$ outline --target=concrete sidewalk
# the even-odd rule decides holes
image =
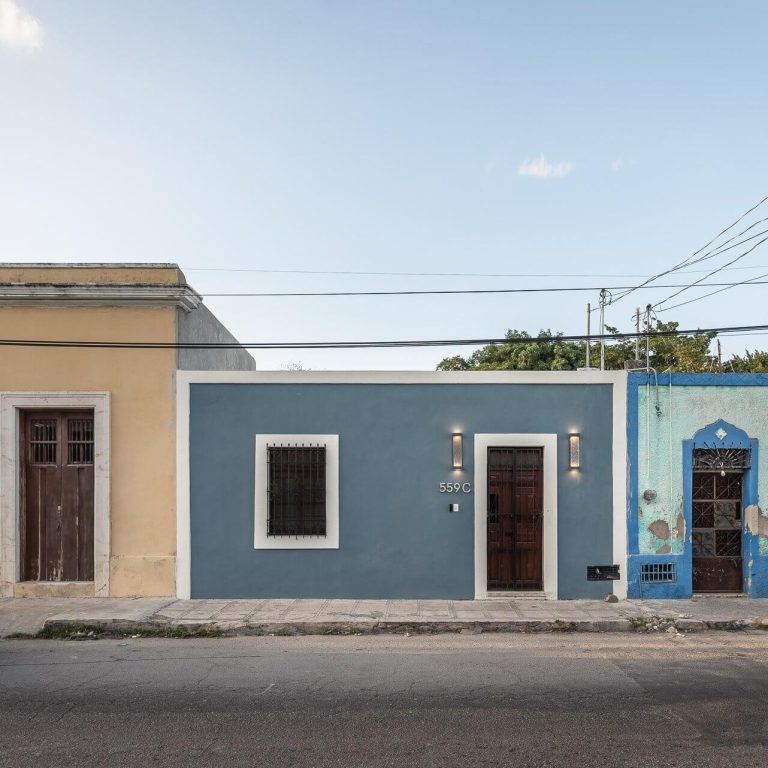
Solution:
[[[738,597],[703,597],[690,600],[649,601],[630,600],[614,603],[599,601],[556,601],[501,598],[461,601],[441,600],[177,600],[168,598],[0,599],[0,637],[36,635],[58,637],[135,634],[161,636],[257,634],[340,634],[469,632],[602,631],[680,631],[768,629],[768,599],[754,600]]]

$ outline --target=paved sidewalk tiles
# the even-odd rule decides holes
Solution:
[[[508,597],[478,600],[402,600],[258,599],[178,600],[171,598],[52,598],[0,599],[0,637],[35,635],[40,632],[54,636],[70,636],[77,633],[196,634],[353,634],[358,632],[523,631],[700,631],[706,629],[768,629],[768,599],[755,600],[727,597],[704,597],[691,600],[631,600],[614,603],[599,601],[548,601],[543,599]]]

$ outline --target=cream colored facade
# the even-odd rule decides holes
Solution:
[[[18,498],[8,498],[18,459],[13,445],[18,444],[18,416],[12,406],[2,409],[5,452],[2,456],[6,488],[0,490],[4,500],[0,547],[0,595],[57,595],[170,596],[175,594],[176,518],[176,414],[175,373],[180,360],[176,349],[107,349],[1,346],[0,390],[9,402],[26,402],[22,397],[58,392],[56,404],[66,408],[68,392],[75,398],[92,393],[107,393],[109,445],[105,446],[107,494],[100,502],[97,494],[95,515],[105,514],[109,541],[103,542],[108,564],[100,584],[98,562],[95,583],[18,582],[18,542],[13,532],[18,512]],[[200,307],[201,298],[186,285],[182,272],[174,265],[32,266],[0,266],[0,339],[147,342],[175,343],[180,337],[180,324]],[[256,366],[244,350],[237,350],[241,355],[235,367],[252,368]],[[227,331],[217,323],[212,337],[198,339],[207,342]]]

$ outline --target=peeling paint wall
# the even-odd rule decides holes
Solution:
[[[683,508],[683,479],[682,444],[699,430],[721,418],[739,427],[768,449],[768,387],[716,386],[672,386],[671,392],[667,381],[663,384],[638,387],[637,409],[638,425],[638,541],[640,554],[658,553],[659,548],[668,545],[673,553],[682,551],[683,538],[679,531]],[[760,554],[768,556],[768,518],[761,514]],[[761,500],[768,499],[768,467],[759,474],[758,494]],[[657,493],[655,500],[647,502],[642,494],[649,489]],[[668,532],[664,539],[659,534]]]
[[[677,569],[690,581],[690,532],[686,530],[684,461],[684,441],[690,441],[697,432],[719,420],[728,422],[746,433],[761,449],[754,452],[757,456],[757,499],[750,498],[743,514],[745,537],[743,554],[749,570],[745,574],[745,588],[754,596],[768,596],[768,516],[762,511],[768,496],[768,376],[751,373],[748,377],[731,375],[685,374],[649,376],[635,374],[630,377],[629,440],[629,555],[636,561],[630,572],[639,583],[640,562],[653,562],[656,555],[681,555]],[[651,585],[650,594],[665,597],[682,597],[690,593],[690,583],[673,587]],[[643,593],[644,585],[637,584],[633,594]]]

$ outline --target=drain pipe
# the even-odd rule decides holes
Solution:
[[[668,463],[669,469],[668,478],[670,514],[673,510],[672,485],[673,485],[672,477],[673,469],[673,454],[672,441],[673,427],[672,423],[673,415],[673,400],[672,377],[672,365],[667,370],[669,378],[668,413]]]
[[[650,484],[650,448],[651,442],[650,438],[651,424],[650,407],[651,409],[650,396],[650,372],[653,372],[655,381],[655,393],[657,406],[658,408],[658,373],[653,367],[647,366],[648,375],[646,387],[646,482],[645,484],[647,489]]]

